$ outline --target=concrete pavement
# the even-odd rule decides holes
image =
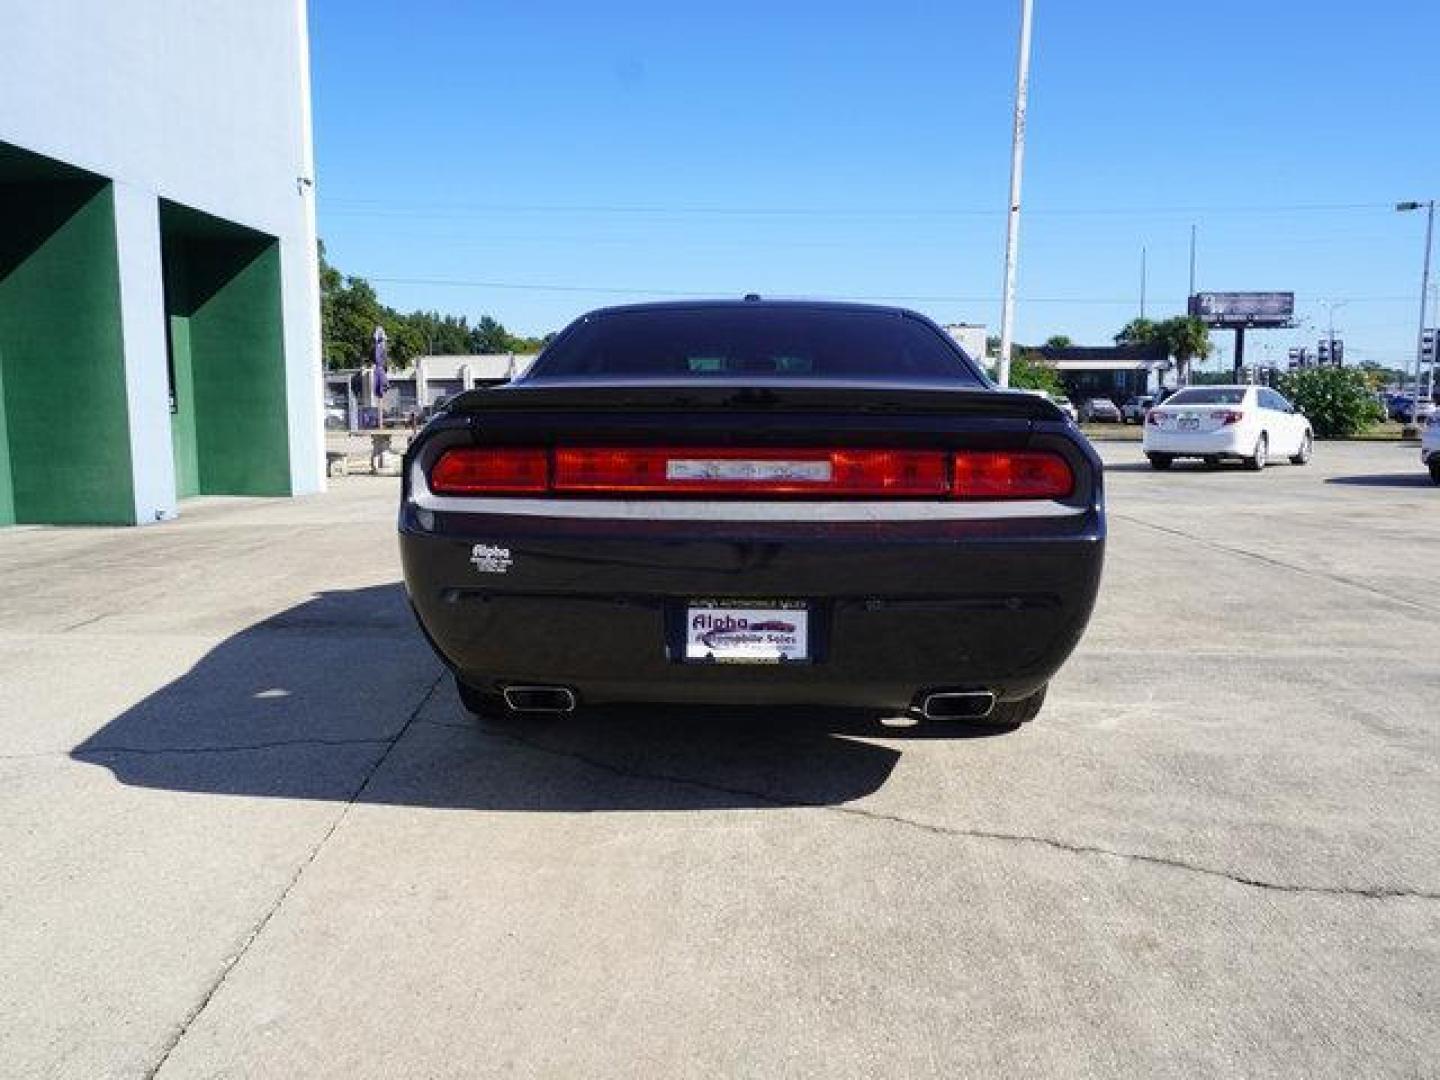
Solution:
[[[1440,501],[1409,447],[1322,443],[1312,467],[1151,473],[1134,445],[1106,445],[1113,519],[1107,580],[1092,628],[1035,725],[1001,736],[852,716],[614,713],[477,730],[414,630],[397,580],[391,479],[350,477],[321,499],[189,503],[180,523],[138,531],[18,529],[0,534],[0,846],[0,1034],[6,1071],[22,1076],[1193,1076],[1425,1076],[1440,1053],[1440,706],[1436,702]]]

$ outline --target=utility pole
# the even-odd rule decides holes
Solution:
[[[1139,318],[1145,319],[1146,305],[1147,267],[1147,248],[1142,245],[1140,288]]]
[[[1033,0],[1021,0],[1021,19],[1016,92],[1012,136],[1012,154],[1007,225],[998,381],[1003,388],[1009,386],[1013,336],[1018,240],[1031,44],[1031,33]]]
[[[1424,341],[1428,309],[1429,282],[1434,220],[1435,201],[1431,199],[1426,202],[1401,202],[1396,205],[1396,211],[1407,212],[1426,208],[1427,220],[1420,295],[1420,323],[1417,341],[1412,400],[1412,415],[1418,428],[1420,376],[1424,351]]]
[[[1190,231],[1189,290],[1187,300],[1195,295],[1196,281],[1196,256],[1197,226],[1192,223]]]

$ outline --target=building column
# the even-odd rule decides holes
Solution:
[[[177,513],[177,492],[171,425],[168,342],[166,332],[159,207],[155,194],[118,181],[114,187],[116,237],[120,272],[120,302],[136,523],[143,524],[174,518]]]

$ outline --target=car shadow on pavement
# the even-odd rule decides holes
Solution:
[[[415,626],[399,583],[323,594],[238,632],[212,649],[185,674],[112,719],[71,751],[74,760],[105,767],[123,784],[171,791],[497,811],[580,811],[830,805],[860,798],[882,787],[900,757],[895,739],[984,737],[1004,730],[935,723],[895,727],[873,714],[839,710],[597,709],[535,721],[477,724],[460,706],[449,680]]]
[[[1406,473],[1341,476],[1328,478],[1325,483],[1338,485],[1355,486],[1397,488],[1429,488],[1435,486],[1428,473],[1423,471]]]

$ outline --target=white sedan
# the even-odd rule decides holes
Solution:
[[[1421,455],[1422,464],[1426,465],[1435,484],[1440,485],[1440,410],[1430,416],[1422,438]]]
[[[1282,395],[1268,387],[1224,385],[1220,386],[1195,386],[1182,389],[1148,412],[1144,428],[1143,449],[1154,469],[1167,469],[1177,457],[1200,458],[1212,466],[1226,459],[1240,459],[1252,470],[1262,470],[1269,461],[1282,457],[1302,466],[1311,459],[1314,437],[1310,422]]]

